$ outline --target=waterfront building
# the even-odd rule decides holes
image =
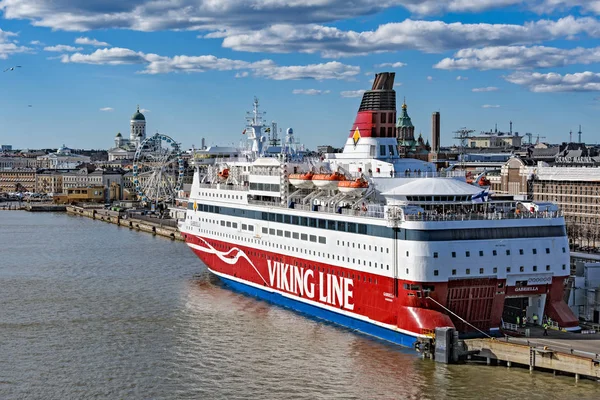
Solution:
[[[13,150],[12,145],[0,145],[0,151],[5,152],[9,152]]]
[[[497,128],[488,132],[482,132],[478,135],[470,136],[468,138],[468,146],[471,148],[520,148],[522,145],[522,136],[519,136],[519,132],[512,132],[512,121],[511,124],[511,130],[507,132],[498,131]]]
[[[138,106],[136,111],[132,116],[130,122],[130,131],[129,138],[124,138],[122,134],[119,131],[114,139],[115,147],[108,150],[108,161],[123,160],[133,160],[135,153],[141,142],[146,139],[146,120],[144,115],[140,111]]]
[[[96,186],[102,186],[108,190],[114,184],[121,187],[123,183],[123,176],[122,171],[108,170],[97,168],[91,165],[88,165],[75,171],[63,174],[63,188],[62,192],[66,193],[68,189],[81,187]]]
[[[69,188],[62,194],[54,196],[53,201],[57,204],[69,204],[86,202],[84,203],[105,203],[106,191],[103,186],[91,186],[89,187],[85,187]]]
[[[0,170],[8,169],[37,168],[39,164],[38,160],[35,158],[20,156],[6,156],[0,155]]]
[[[0,192],[33,192],[35,187],[35,178],[36,170],[29,168],[18,168],[8,170],[4,169],[0,169]]]
[[[65,169],[67,170],[47,169],[41,169],[36,171],[35,178],[35,193],[58,194],[63,192],[63,175],[77,170],[73,170]]]
[[[63,144],[55,153],[51,153],[36,157],[40,168],[51,169],[70,169],[75,168],[80,165],[91,161],[91,157],[73,153],[72,150],[67,147]]]

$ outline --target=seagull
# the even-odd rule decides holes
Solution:
[[[2,72],[13,71],[14,71],[16,67],[17,68],[21,68],[21,66],[20,65],[16,65],[18,66],[14,66],[6,69]]]

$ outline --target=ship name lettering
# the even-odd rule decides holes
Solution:
[[[315,275],[313,269],[305,269],[298,266],[267,260],[270,286],[293,294],[311,299],[315,299]],[[319,272],[318,300],[324,303],[335,306],[340,306],[349,310],[354,310],[353,295],[353,280],[345,277]]]

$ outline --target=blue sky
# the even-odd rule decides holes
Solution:
[[[549,142],[563,142],[581,123],[585,142],[597,142],[597,116],[600,109],[600,0],[313,0],[38,0],[0,0],[0,66],[4,69],[19,64],[22,68],[0,74],[0,143],[22,148],[57,147],[63,143],[72,148],[109,148],[117,131],[128,132],[129,120],[138,103],[145,111],[148,133],[158,131],[172,136],[187,148],[205,138],[208,144],[238,144],[253,97],[258,96],[269,120],[276,120],[281,128],[293,127],[299,140],[311,148],[321,144],[342,145],[352,125],[362,90],[369,89],[375,72],[396,71],[397,98],[406,97],[413,123],[429,139],[431,112],[442,112],[442,145],[453,145],[452,131],[464,127],[480,131],[497,127],[507,131],[511,119],[516,132],[545,136]]]

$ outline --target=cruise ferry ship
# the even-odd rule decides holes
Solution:
[[[498,332],[507,321],[524,312],[530,317],[547,315],[562,328],[577,329],[578,322],[563,300],[563,285],[569,274],[569,250],[564,220],[559,209],[551,203],[539,204],[497,199],[484,188],[467,183],[463,172],[438,172],[432,163],[400,157],[395,136],[396,98],[393,73],[377,73],[371,90],[366,91],[342,152],[313,159],[293,150],[290,129],[283,145],[269,147],[265,124],[256,99],[245,131],[253,146],[247,151],[229,150],[211,158],[210,153],[196,153],[195,172],[185,218],[179,225],[187,244],[212,272],[233,289],[406,346],[412,346],[418,338],[426,338],[437,327],[455,327],[461,334]]]

